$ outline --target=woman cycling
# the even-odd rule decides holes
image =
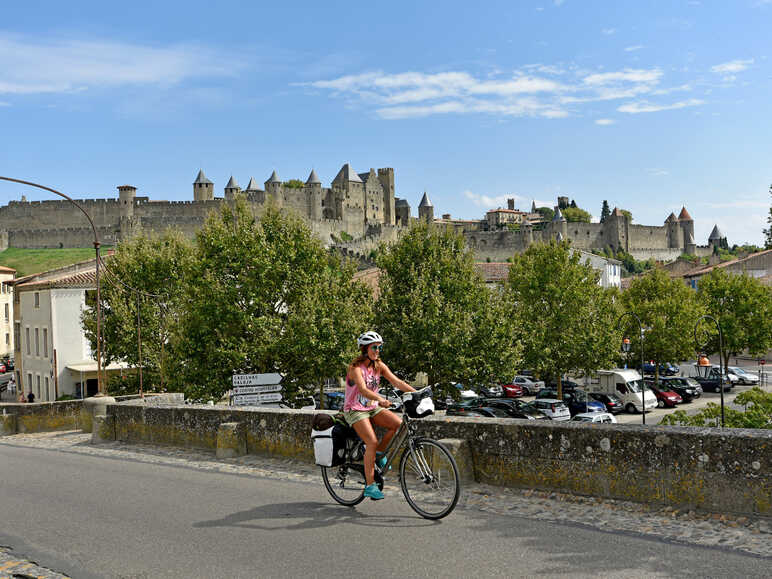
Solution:
[[[401,419],[388,409],[392,403],[378,394],[380,378],[384,377],[394,386],[405,392],[416,391],[410,385],[396,377],[380,358],[383,342],[382,337],[373,330],[360,335],[357,341],[361,354],[351,362],[347,372],[344,408],[345,420],[352,426],[366,446],[364,461],[366,485],[364,496],[376,500],[384,499],[384,495],[374,482],[374,466],[377,458],[380,468],[385,464],[386,458],[383,452],[401,424]],[[373,425],[385,428],[387,432],[379,443],[374,430]]]

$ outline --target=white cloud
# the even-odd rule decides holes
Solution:
[[[667,110],[674,110],[704,104],[705,101],[698,99],[689,99],[689,100],[668,104],[655,104],[643,101],[625,104],[617,108],[617,111],[634,114],[656,112]]]
[[[176,45],[161,47],[102,40],[77,40],[67,39],[49,40],[0,33],[0,94],[71,93],[132,85],[174,86],[188,79],[235,75],[242,67],[240,60],[194,45]]]
[[[604,118],[600,118],[602,119],[597,119],[593,122],[598,125],[605,126],[611,125],[616,123],[616,121],[612,119]]]
[[[584,83],[591,86],[602,86],[622,82],[642,83],[651,84],[659,82],[663,74],[661,70],[657,69],[643,70],[645,69],[623,69],[625,70],[613,72],[590,74],[583,79]]]
[[[747,60],[739,59],[735,60],[712,66],[710,71],[720,74],[734,74],[746,70],[754,63],[754,59],[745,59]]]
[[[644,48],[644,45],[634,45],[623,48],[625,52],[632,52],[640,50]]]
[[[8,107],[12,105],[9,103],[10,102],[0,101],[0,107]]]
[[[616,28],[605,28],[607,29],[603,29],[602,32],[605,35],[612,35],[616,33]]]
[[[532,198],[514,194],[499,195],[493,196],[475,193],[470,190],[464,190],[463,195],[475,205],[487,209],[506,208],[508,199],[514,199],[516,208],[523,211],[530,211],[532,202],[538,207],[552,207],[555,201],[543,201]]]
[[[647,173],[653,176],[666,176],[670,175],[670,172],[664,169],[658,168],[649,168],[645,170],[647,171]]]

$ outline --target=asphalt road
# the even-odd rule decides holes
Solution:
[[[461,508],[439,523],[419,519],[395,492],[382,502],[367,501],[354,510],[333,504],[320,483],[294,482],[44,450],[1,445],[0,452],[4,484],[0,485],[1,543],[45,566],[77,578],[104,577],[451,577],[527,576],[618,577],[769,577],[770,561],[725,550],[681,545],[623,533],[607,533],[583,527],[555,524]]]

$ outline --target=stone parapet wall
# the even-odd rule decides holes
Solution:
[[[637,260],[644,261],[652,258],[657,261],[669,262],[678,259],[679,256],[683,254],[683,249],[677,248],[664,249],[658,248],[640,248],[636,249],[631,249],[629,252],[632,257]]]
[[[497,419],[431,418],[422,421],[420,428],[422,434],[439,439],[465,440],[471,453],[475,480],[505,486],[560,490],[574,493],[642,502],[756,515],[772,515],[772,431],[620,425],[594,425]],[[184,405],[152,407],[133,401],[108,406],[107,413],[113,422],[117,439],[216,450],[220,425],[226,423],[244,423],[245,452],[291,457],[311,461],[313,456],[310,438],[311,421],[314,411],[292,411],[272,409],[242,409]]]

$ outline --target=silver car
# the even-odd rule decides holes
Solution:
[[[512,382],[513,384],[521,386],[525,395],[532,395],[539,391],[540,389],[545,387],[544,381],[534,379],[530,377],[526,376],[521,376],[519,375],[514,378]]]
[[[750,373],[739,367],[728,367],[728,373],[731,377],[733,375],[737,377],[738,383],[744,384],[748,384],[757,385],[759,382],[759,376],[756,374]]]
[[[556,399],[546,398],[542,399],[537,399],[532,403],[535,408],[545,414],[551,419],[557,421],[567,421],[571,419],[570,411],[564,403]]]

